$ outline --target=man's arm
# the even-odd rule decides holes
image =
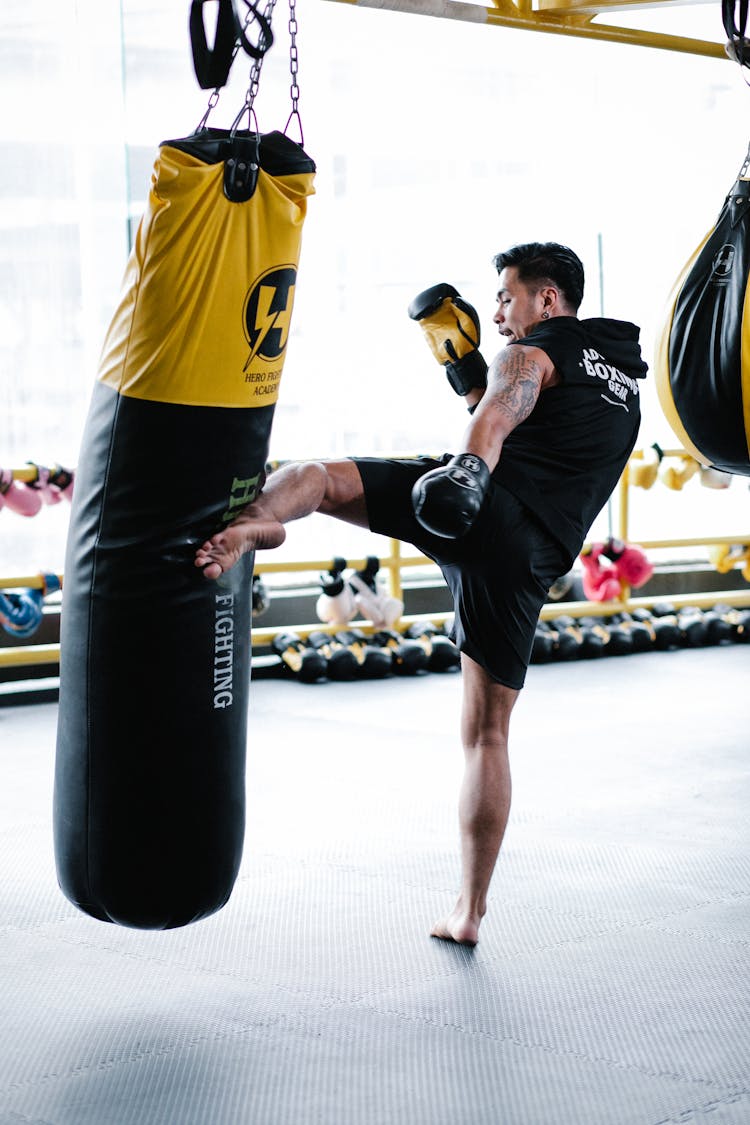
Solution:
[[[541,349],[529,346],[509,344],[493,361],[488,372],[488,386],[482,394],[477,393],[477,405],[463,439],[462,448],[482,459],[492,472],[499,460],[504,440],[532,412],[542,390],[559,382],[559,377],[549,356]]]
[[[431,470],[418,479],[412,491],[412,501],[416,517],[422,527],[437,536],[454,539],[467,533],[478,515],[490,485],[491,473],[498,463],[505,437],[531,413],[543,389],[560,381],[550,358],[540,349],[526,346],[508,345],[490,366],[488,384],[464,437],[464,451],[439,468]]]

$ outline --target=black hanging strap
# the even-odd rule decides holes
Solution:
[[[251,0],[241,0],[249,11],[241,21],[236,10],[236,0],[219,0],[216,29],[213,47],[209,49],[205,29],[203,7],[207,0],[192,0],[189,25],[194,67],[198,83],[202,89],[217,89],[226,85],[233,60],[240,45],[254,59],[261,59],[273,42],[273,35],[269,21],[264,17]],[[257,43],[251,43],[245,30],[253,22],[257,22],[259,30]]]
[[[727,53],[743,66],[750,66],[750,43],[745,36],[748,18],[749,0],[722,0],[722,16],[724,28],[728,38]]]
[[[216,30],[213,49],[208,48],[203,16],[203,6],[206,0],[192,0],[189,25],[194,67],[197,79],[202,89],[222,87],[226,84],[234,55],[235,33],[234,13],[231,0],[219,0]]]

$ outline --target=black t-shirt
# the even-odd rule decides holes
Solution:
[[[641,358],[638,327],[627,322],[601,318],[580,321],[573,317],[557,317],[536,326],[528,336],[514,343],[541,348],[550,358],[562,382],[542,391],[532,412],[506,439],[493,478],[506,487],[545,523],[546,527],[571,554],[571,560],[577,556],[593,522],[610,497],[636,443],[640,422],[640,401],[638,381],[646,376],[647,366]]]

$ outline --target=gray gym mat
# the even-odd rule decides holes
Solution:
[[[0,709],[0,951],[3,976],[0,1042],[0,1125],[516,1125],[735,1125],[750,1122],[750,849],[750,748],[745,697],[750,648],[735,646],[533,667],[513,720],[514,807],[479,944],[474,952],[428,938],[430,924],[452,904],[458,877],[455,801],[461,766],[456,736],[461,681],[458,673],[365,683],[305,685],[264,679],[252,685],[249,721],[248,828],[242,870],[229,904],[210,919],[166,933],[132,931],[92,920],[69,905],[56,887],[51,844],[51,795],[56,705]]]

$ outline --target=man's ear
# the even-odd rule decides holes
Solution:
[[[559,306],[561,298],[559,290],[553,286],[545,286],[539,291],[543,301],[543,307],[549,311]]]

